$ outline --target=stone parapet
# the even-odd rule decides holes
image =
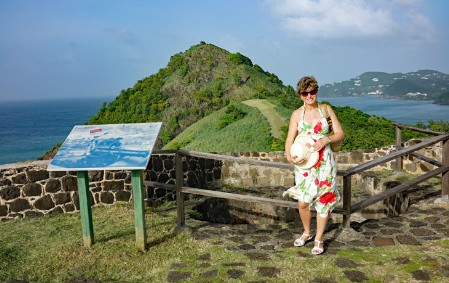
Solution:
[[[20,217],[28,217],[78,211],[79,207],[76,172],[50,172],[46,171],[49,161],[37,161],[33,162],[0,165],[0,220],[10,219]],[[263,166],[258,166],[241,163],[193,157],[183,157],[184,186],[206,189],[215,189],[225,187],[260,188],[265,187],[289,187],[294,185],[294,178],[292,170]],[[90,198],[92,206],[109,205],[119,201],[132,202],[132,196],[131,171],[89,171]],[[147,169],[143,172],[144,180],[167,184],[176,184],[174,151],[155,151],[151,156]],[[394,146],[371,150],[340,152],[336,153],[336,159],[340,169],[349,168],[385,155],[395,150]],[[162,188],[152,187],[145,187],[144,196],[148,205],[157,205],[167,201],[175,201],[175,193]],[[284,152],[240,152],[227,154],[232,156],[276,162],[286,162]],[[404,170],[413,173],[426,173],[435,167],[410,156],[404,159]],[[423,149],[418,153],[441,161],[442,149],[440,143],[432,147]],[[394,166],[394,160],[371,170],[391,170]],[[361,182],[355,178],[354,182]]]

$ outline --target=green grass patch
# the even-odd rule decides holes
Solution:
[[[336,255],[328,253],[318,257],[304,256],[310,252],[310,245],[302,248],[288,247],[264,254],[265,259],[251,258],[252,250],[243,252],[233,248],[241,244],[224,235],[230,232],[225,230],[212,230],[225,233],[215,233],[203,240],[196,239],[189,233],[179,233],[176,229],[176,209],[170,210],[147,209],[146,214],[148,251],[139,252],[135,246],[134,210],[132,204],[120,203],[112,206],[96,207],[92,210],[95,242],[91,249],[83,246],[81,222],[79,213],[13,220],[0,223],[0,282],[6,282],[10,280],[26,280],[30,282],[61,282],[75,278],[90,278],[106,282],[114,281],[127,282],[167,282],[174,273],[185,273],[191,275],[184,282],[204,282],[204,272],[216,273],[206,282],[244,282],[253,281],[276,282],[307,282],[315,278],[331,278],[337,282],[350,282],[344,272],[353,268],[344,268],[336,264],[338,260],[347,259],[360,265],[356,269],[363,272],[370,279],[366,282],[413,282],[411,271],[425,270],[431,273],[432,282],[442,282],[445,278],[442,271],[447,267],[447,255],[449,240],[429,241],[421,246],[362,247],[354,249],[345,249],[338,251]],[[189,219],[187,223],[194,232],[205,226],[204,222]],[[271,278],[263,275],[264,268],[276,268],[276,276]],[[245,271],[238,279],[232,278],[233,269]],[[257,234],[248,241],[255,245],[261,235]],[[400,260],[406,257],[409,261]],[[241,236],[236,232],[235,237]]]

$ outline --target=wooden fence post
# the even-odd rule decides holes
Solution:
[[[184,193],[182,193],[183,181],[182,156],[178,153],[180,152],[176,152],[175,156],[176,188],[176,192],[177,214],[177,227],[180,228],[185,226],[185,216],[184,197]]]
[[[400,126],[399,128],[396,124],[395,128],[396,146],[398,149],[402,147],[402,142],[401,131]],[[401,156],[396,158],[396,163],[395,170],[398,174],[398,172],[402,172],[403,168],[403,157]]]
[[[442,150],[442,165],[448,167],[449,167],[449,139],[447,139],[443,141]],[[446,198],[449,198],[449,171],[446,171],[446,172],[442,174],[442,196]]]
[[[346,175],[344,176],[343,177],[343,223],[343,228],[349,228],[350,226],[351,206],[351,176],[353,175]]]

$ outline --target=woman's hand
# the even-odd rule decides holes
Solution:
[[[330,142],[328,138],[326,137],[322,138],[319,139],[319,140],[314,143],[312,147],[313,147],[314,151],[319,151],[324,147]]]
[[[292,156],[291,157],[292,163],[295,164],[299,164],[305,161],[305,160],[304,158],[300,159],[299,160],[298,156],[294,155]]]

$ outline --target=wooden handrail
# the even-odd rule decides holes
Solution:
[[[449,167],[443,166],[436,169],[419,176],[419,177],[407,181],[401,184],[383,192],[373,196],[367,199],[355,204],[351,206],[351,212],[355,212],[362,209],[367,207],[377,202],[392,196],[405,190],[409,188],[414,185],[415,185],[435,176],[449,171]]]
[[[430,138],[425,141],[419,143],[406,148],[403,148],[387,155],[365,163],[356,166],[347,170],[347,174],[356,174],[394,159],[401,156],[407,155],[411,153],[420,149],[424,148],[441,141],[447,140],[449,139],[449,135],[445,134],[446,135],[442,135]]]
[[[447,133],[442,132],[430,131],[432,130],[418,128],[405,125],[403,125],[399,123],[393,123],[393,125],[401,129],[406,129],[418,132],[423,133],[434,135],[443,135]]]
[[[338,170],[338,175],[343,177],[343,208],[336,208],[334,212],[343,214],[343,227],[349,227],[351,214],[384,199],[406,190],[410,187],[435,176],[439,174],[443,174],[442,183],[442,192],[449,195],[449,157],[444,155],[449,155],[449,134],[443,133],[402,125],[398,123],[393,123],[397,128],[396,132],[397,138],[396,144],[397,150],[377,159],[361,164],[346,170]],[[284,207],[296,208],[297,204],[295,201],[290,201],[217,191],[208,190],[188,187],[183,186],[182,157],[193,157],[249,164],[260,166],[265,166],[293,170],[295,165],[289,163],[268,161],[211,153],[183,150],[179,150],[174,152],[176,160],[176,185],[164,184],[148,181],[144,181],[144,185],[159,187],[169,190],[175,190],[176,194],[178,217],[178,226],[185,226],[184,197],[185,193],[251,202],[262,202]],[[395,187],[353,205],[351,203],[351,176],[392,160],[398,160],[407,155],[413,156],[438,167],[438,168],[403,183]],[[402,148],[400,137],[400,129],[406,129],[428,134],[435,135],[435,137],[428,138],[424,141],[406,148]],[[432,145],[439,142],[443,142],[443,161],[440,162],[415,152],[418,150]]]
[[[242,163],[261,166],[275,167],[276,168],[294,170],[294,165],[289,163],[281,162],[276,162],[263,160],[259,160],[242,157],[238,157],[226,155],[221,155],[219,154],[202,152],[185,150],[180,149],[178,152],[180,155],[187,156],[218,160],[232,162]],[[338,170],[336,174],[343,176],[347,174],[347,170]]]

